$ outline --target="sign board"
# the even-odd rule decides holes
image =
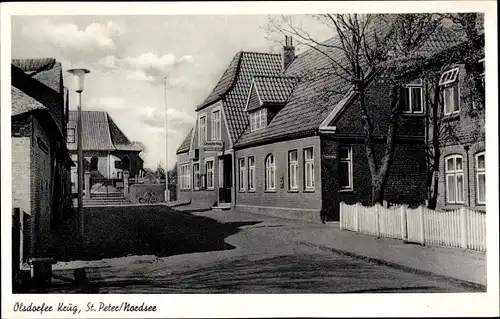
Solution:
[[[224,146],[222,141],[206,141],[203,143],[203,147],[204,151],[220,151],[223,149],[223,145]]]

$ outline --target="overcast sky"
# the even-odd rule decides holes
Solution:
[[[168,75],[167,90],[169,151],[169,169],[175,162],[175,152],[195,121],[195,108],[211,91],[235,54],[240,51],[278,52],[280,45],[267,39],[267,33],[261,28],[267,25],[268,15],[228,16],[211,16],[12,16],[12,58],[54,57],[62,62],[65,85],[72,90],[72,79],[66,75],[66,70],[72,67],[85,67],[92,70],[86,79],[82,100],[83,110],[106,110],[130,139],[140,141],[147,147],[143,156],[146,167],[156,167],[159,162],[165,163],[164,75]],[[71,90],[70,109],[76,109],[75,93]],[[311,30],[321,33],[323,28],[311,23]]]

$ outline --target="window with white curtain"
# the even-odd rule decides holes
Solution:
[[[206,175],[207,189],[209,189],[213,190],[214,188],[214,172],[213,174],[214,168],[214,161],[212,160],[208,160],[210,161],[206,161]]]
[[[274,155],[270,154],[266,157],[265,164],[265,174],[266,190],[275,190],[276,188],[275,180],[276,174],[276,169]]]
[[[475,159],[476,181],[476,198],[477,204],[485,204],[486,202],[486,197],[485,170],[486,172],[485,163],[485,154],[486,153],[482,152],[475,155]]]
[[[244,192],[245,190],[245,178],[246,174],[245,167],[245,158],[240,158],[239,160],[238,158],[239,174],[239,181],[238,179],[239,186],[239,190],[240,192]]]
[[[297,150],[293,150],[288,153],[288,185],[290,190],[298,190],[298,157]]]
[[[446,194],[446,202],[449,204],[459,204],[464,203],[464,182],[463,161],[463,157],[460,155],[452,155],[445,157],[445,172]]]
[[[304,150],[304,181],[305,189],[308,190],[314,190],[315,183],[314,176],[314,163],[313,148],[309,148]]]
[[[248,190],[251,191],[255,191],[255,159],[252,155],[252,157],[248,157]]]
[[[219,110],[214,110],[212,113],[212,140],[216,141],[220,141],[221,139],[221,111]]]

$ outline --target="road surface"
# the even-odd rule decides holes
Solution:
[[[457,292],[472,291],[470,287],[438,277],[425,276],[366,261],[344,256],[310,245],[275,239],[275,234],[284,228],[304,227],[300,222],[290,221],[255,215],[241,215],[237,218],[213,218],[214,213],[200,213],[178,212],[162,206],[86,208],[87,238],[85,247],[79,247],[67,238],[59,248],[60,261],[54,268],[53,286],[46,290],[36,292],[57,293],[332,293]],[[221,212],[221,216],[231,217],[230,213]]]

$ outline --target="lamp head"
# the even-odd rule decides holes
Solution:
[[[90,72],[88,69],[82,69],[84,68],[81,69],[71,69],[67,71],[72,74],[73,74],[74,78],[74,84],[76,93],[77,92],[82,92],[84,88],[84,75]]]

